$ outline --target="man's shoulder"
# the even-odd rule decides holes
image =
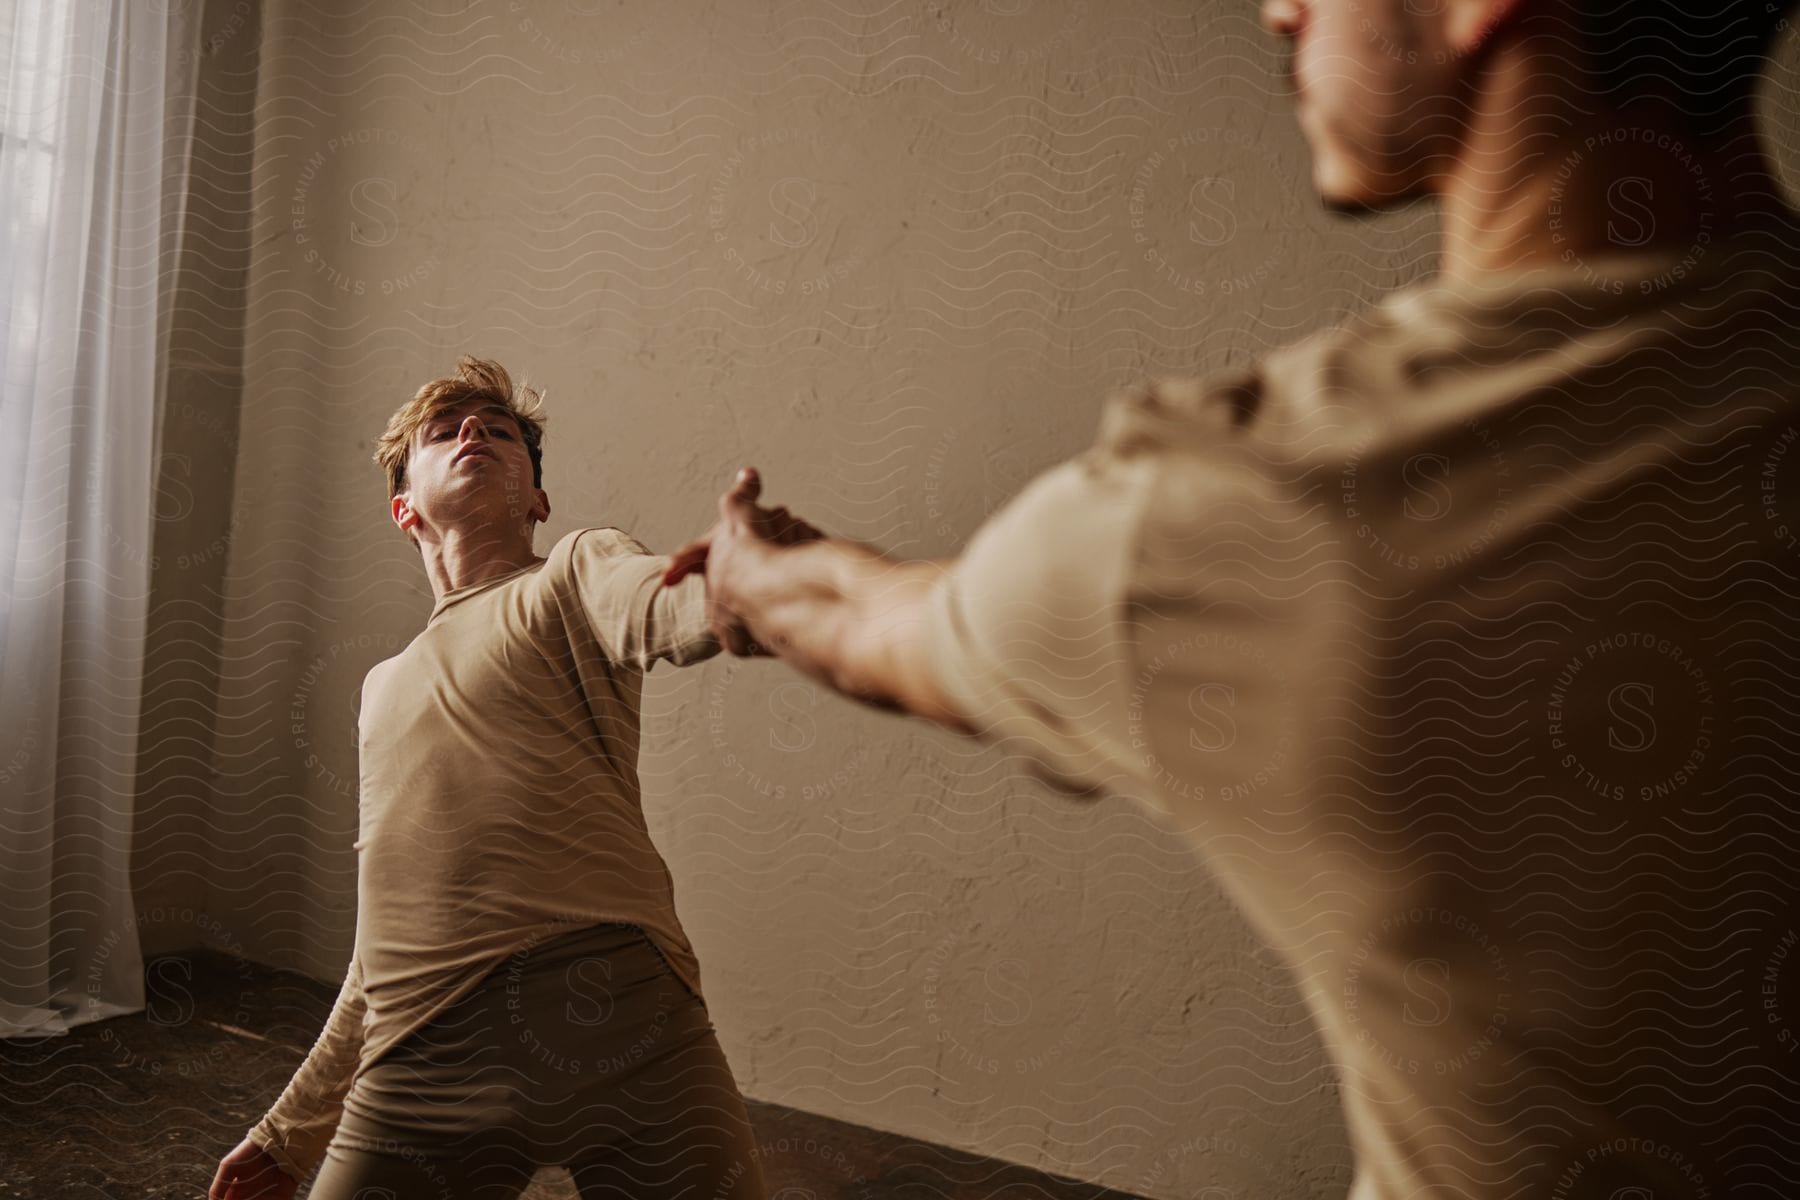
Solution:
[[[553,548],[550,557],[551,561],[567,560],[577,555],[606,557],[650,553],[642,543],[625,530],[611,526],[592,526],[574,530],[562,537]]]
[[[639,540],[623,529],[613,526],[591,526],[574,530],[560,538],[547,558],[546,569],[541,576],[544,587],[559,594],[581,595],[603,585],[617,570],[628,565],[634,557],[640,561],[651,553]]]
[[[379,661],[372,665],[365,674],[363,685],[365,695],[378,684],[379,680],[392,674],[399,669],[400,661],[405,654],[401,653]]]
[[[1151,378],[1116,389],[1106,398],[1097,442],[1106,450],[1127,454],[1157,450],[1198,451],[1210,456],[1232,456],[1231,448],[1283,440],[1303,431],[1315,433],[1334,416],[1318,409],[1342,404],[1351,393],[1382,392],[1381,349],[1392,333],[1377,313],[1363,312],[1255,353],[1248,361],[1200,372]]]

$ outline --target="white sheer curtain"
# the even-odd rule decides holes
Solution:
[[[0,0],[0,395],[0,1036],[42,1036],[143,1006],[142,965],[130,889],[129,857],[163,376],[173,255],[179,236],[192,110],[199,0]]]

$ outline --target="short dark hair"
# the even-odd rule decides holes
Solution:
[[[1800,0],[1576,0],[1582,31],[1596,70],[1595,85],[1602,99],[1621,105],[1640,98],[1653,98],[1666,103],[1701,136],[1717,133],[1731,120],[1749,108],[1778,33],[1789,28],[1789,18],[1800,6]]]

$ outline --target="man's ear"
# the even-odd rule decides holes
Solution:
[[[551,511],[550,500],[546,491],[542,489],[536,489],[537,503],[534,509],[539,523],[547,522]]]
[[[399,493],[391,499],[391,512],[393,520],[404,531],[410,530],[413,526],[419,523],[419,517],[410,507],[408,501],[408,493]]]
[[[1462,58],[1485,52],[1495,37],[1512,24],[1526,16],[1537,4],[1537,0],[1448,0],[1445,33],[1450,52]]]

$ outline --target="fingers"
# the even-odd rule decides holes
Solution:
[[[761,510],[762,531],[767,538],[783,546],[790,546],[821,539],[825,536],[823,532],[805,520],[793,514],[784,505],[771,509]]]
[[[732,485],[721,497],[720,506],[721,516],[728,519],[735,515],[746,519],[754,515],[755,503],[761,492],[761,481],[757,470],[751,465],[740,469]]]
[[[756,504],[762,489],[760,474],[752,465],[740,468],[730,487],[720,496],[720,523],[704,537],[677,550],[664,574],[664,584],[672,583],[694,572],[706,574],[713,541],[718,541],[718,563],[728,576],[740,568],[734,566],[746,552],[753,556],[770,546],[788,546],[825,537],[823,533],[782,506],[765,509]],[[735,657],[778,657],[781,649],[758,644],[747,626],[729,606],[735,582],[714,572],[708,576],[708,592],[712,631],[720,646]]]
[[[227,1200],[230,1183],[227,1163],[222,1161],[216,1171],[207,1195],[207,1200]]]
[[[790,534],[795,520],[784,506],[762,512],[764,530],[771,539],[780,544],[789,544],[792,539]]]
[[[754,466],[747,466],[740,469],[731,486],[720,498],[721,521],[746,528],[759,540],[780,545],[792,545],[824,538],[825,534],[816,527],[791,513],[788,507],[760,508],[756,502],[761,495],[762,485],[760,474]]]
[[[710,538],[701,538],[687,543],[675,551],[670,557],[670,562],[664,573],[662,581],[665,586],[672,585],[689,575],[698,572],[703,573],[710,546]]]
[[[790,544],[795,544],[822,539],[826,536],[821,530],[802,519],[794,517],[786,531],[784,539]]]

